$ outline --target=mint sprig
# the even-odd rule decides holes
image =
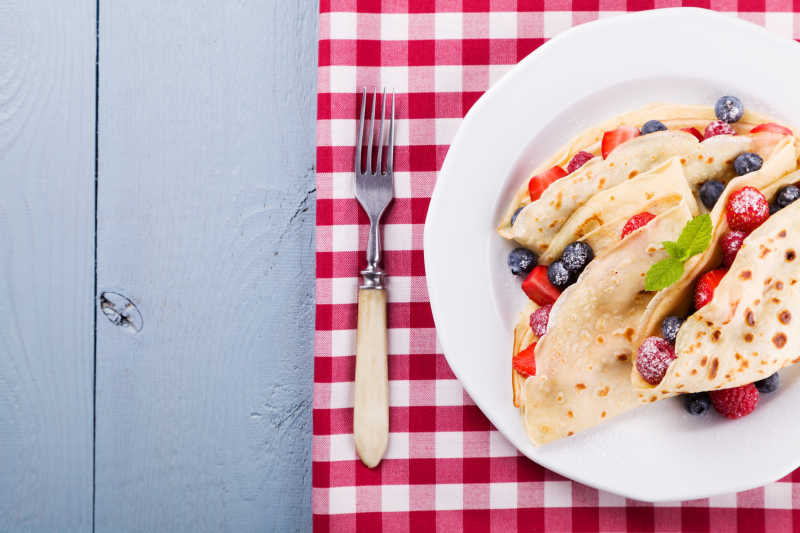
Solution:
[[[650,291],[656,291],[666,288],[679,280],[684,273],[684,263],[693,256],[701,253],[707,249],[710,243],[712,234],[712,224],[709,214],[703,214],[695,217],[687,223],[676,241],[666,241],[662,243],[669,256],[651,266],[645,277],[645,290]]]

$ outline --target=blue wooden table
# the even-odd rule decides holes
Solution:
[[[304,531],[311,528],[310,465],[314,299],[314,174],[317,1],[216,1],[0,0],[0,531]]]

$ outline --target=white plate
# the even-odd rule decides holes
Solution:
[[[579,435],[538,448],[529,442],[512,401],[510,378],[512,327],[526,298],[505,264],[510,245],[495,234],[495,227],[517,187],[528,178],[531,169],[585,127],[645,104],[659,101],[711,105],[721,94],[737,94],[748,107],[800,126],[800,46],[736,18],[701,9],[679,8],[637,13],[585,24],[569,30],[542,46],[516,66],[472,107],[453,141],[437,181],[426,220],[424,242],[428,291],[439,338],[447,361],[469,394],[491,421],[522,453],[544,466],[579,482],[640,500],[657,501],[691,499],[751,488],[776,480],[800,465],[800,426],[797,415],[800,398],[797,368],[783,370],[781,390],[763,398],[754,414],[735,422],[716,416],[693,417],[684,412],[680,400],[666,400],[636,410]]]

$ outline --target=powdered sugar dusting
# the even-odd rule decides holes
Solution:
[[[717,120],[709,123],[706,128],[704,134],[704,138],[708,138],[719,135],[735,135],[736,133],[733,127],[729,124],[725,122]]]
[[[549,316],[552,308],[552,304],[548,304],[537,309],[530,315],[530,326],[534,334],[539,337],[544,336],[547,331]]]

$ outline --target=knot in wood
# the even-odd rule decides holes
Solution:
[[[141,314],[136,306],[125,296],[115,292],[105,291],[100,294],[99,300],[100,308],[105,316],[113,324],[123,328],[133,333],[138,333],[143,328],[143,320]]]

